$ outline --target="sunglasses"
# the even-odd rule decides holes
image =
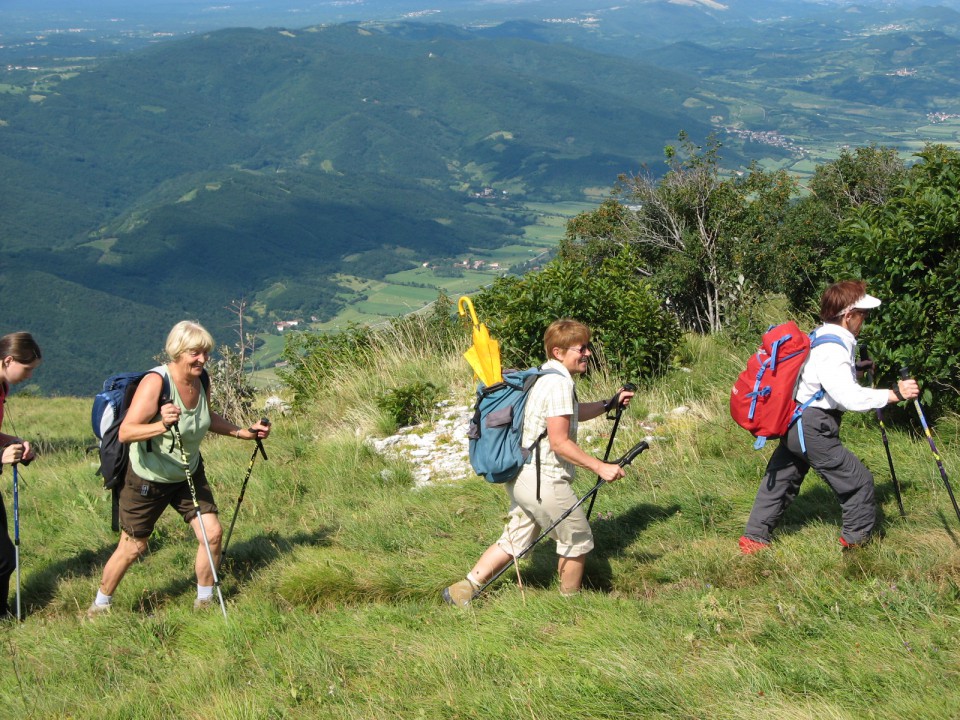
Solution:
[[[588,343],[583,345],[566,348],[569,350],[576,350],[579,354],[584,355],[588,350],[592,352],[593,348],[592,344]]]

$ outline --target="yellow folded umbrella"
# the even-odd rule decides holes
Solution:
[[[479,380],[485,385],[489,386],[502,381],[502,372],[499,343],[491,337],[488,330],[484,324],[480,323],[470,298],[466,296],[461,296],[458,302],[458,311],[461,318],[469,311],[473,325],[473,344],[464,355]]]

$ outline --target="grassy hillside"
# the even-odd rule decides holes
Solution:
[[[26,623],[0,627],[7,671],[0,676],[0,703],[16,717],[147,718],[216,716],[222,718],[542,718],[947,718],[960,705],[957,602],[960,565],[957,525],[926,443],[892,420],[889,437],[909,516],[899,519],[875,419],[865,416],[844,418],[844,440],[874,470],[882,510],[880,538],[860,551],[840,552],[838,505],[822,481],[810,476],[768,553],[743,558],[735,547],[769,451],[759,453],[726,415],[727,389],[748,352],[719,341],[688,337],[678,369],[641,392],[620,425],[614,455],[646,435],[656,438],[623,480],[600,491],[593,519],[598,547],[587,562],[587,591],[572,600],[558,596],[552,543],[545,541],[521,567],[522,590],[512,572],[468,611],[442,606],[439,595],[499,533],[507,506],[502,489],[485,484],[465,467],[415,490],[413,472],[427,458],[378,456],[366,441],[389,430],[375,399],[388,389],[419,380],[434,382],[457,404],[470,402],[470,373],[460,356],[428,357],[419,338],[407,336],[362,368],[339,366],[318,404],[307,415],[275,417],[268,462],[256,461],[222,578],[230,616],[192,613],[194,542],[172,515],[162,521],[146,558],[131,569],[116,595],[113,615],[82,624],[77,614],[88,605],[115,538],[109,531],[109,506],[91,473],[84,403],[12,396],[4,427],[41,440],[44,456],[21,473],[21,555]],[[206,441],[204,453],[224,519],[231,517],[251,447],[219,437]],[[958,418],[946,417],[934,428],[948,474],[960,466]],[[581,426],[583,444],[601,455],[611,426],[601,419]],[[608,396],[617,381],[599,374],[580,386],[581,398]],[[445,457],[460,453],[452,431],[441,428],[434,444]],[[2,489],[10,513],[10,469]],[[594,479],[581,474],[577,488],[589,489]]]

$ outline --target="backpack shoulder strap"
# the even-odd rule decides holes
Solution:
[[[161,377],[162,385],[158,404],[158,408],[170,400],[171,396],[170,387],[170,379],[165,365],[159,365],[150,369],[146,374],[152,373],[157,374]]]
[[[532,376],[538,379],[543,376],[551,374],[558,375],[562,375],[561,372],[554,368],[547,368],[539,365],[536,369],[536,373]]]
[[[540,453],[540,448],[542,440],[546,438],[549,431],[545,428],[527,450],[533,450],[535,458],[536,468],[536,501],[541,502],[541,483],[540,470],[541,466]],[[546,368],[539,366],[535,374],[531,374],[531,378],[534,382],[541,377],[551,374],[558,375],[562,375],[561,372],[553,368]]]
[[[811,349],[818,346],[830,343],[837,344],[845,348],[846,350],[846,345],[838,335],[830,333],[819,335],[814,331],[811,335]]]

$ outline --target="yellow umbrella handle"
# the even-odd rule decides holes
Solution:
[[[474,327],[479,326],[479,320],[471,300],[468,296],[461,296],[458,301],[458,311],[460,316],[465,316],[467,311],[466,312],[464,305],[469,311]]]

